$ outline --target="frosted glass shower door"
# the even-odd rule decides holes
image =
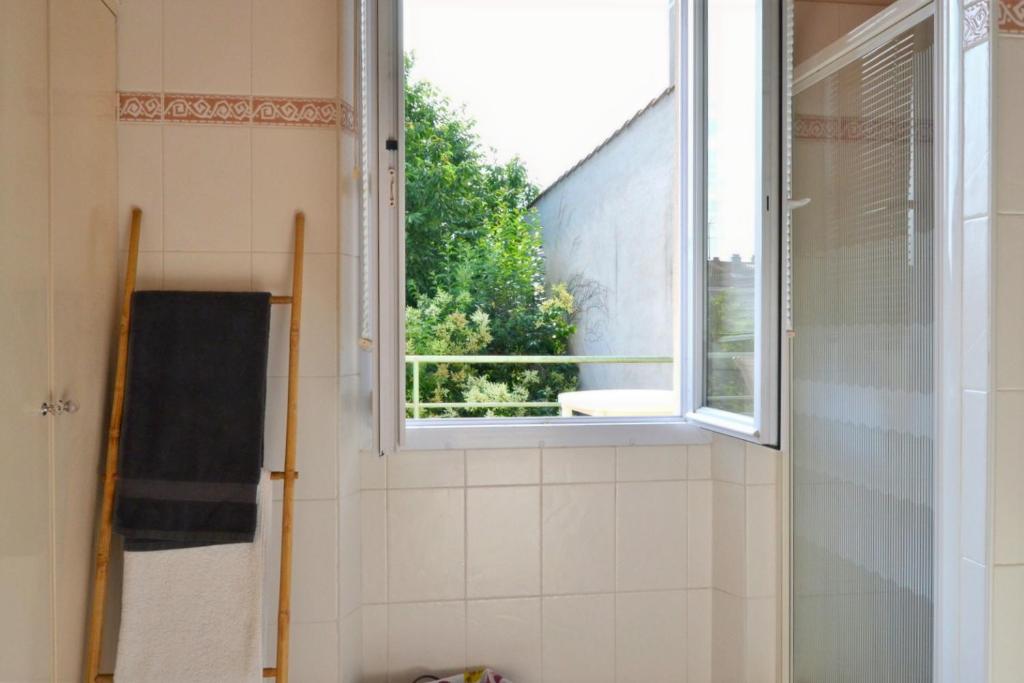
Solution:
[[[793,213],[792,367],[793,549],[793,679],[798,683],[914,683],[932,680],[933,455],[933,393],[932,23],[929,19],[802,90],[793,100],[793,198],[811,198],[811,204]]]

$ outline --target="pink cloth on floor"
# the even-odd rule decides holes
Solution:
[[[503,677],[499,674],[489,669],[475,669],[440,680],[436,683],[512,683],[510,680]]]

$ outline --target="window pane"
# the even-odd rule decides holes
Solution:
[[[706,3],[706,204],[705,395],[704,406],[753,417],[755,381],[755,307],[757,238],[762,216],[762,18],[758,0],[711,0]]]
[[[406,417],[411,418],[678,416],[678,269],[679,265],[678,92],[674,70],[676,4],[668,0],[543,0],[403,0],[404,55],[405,333]]]

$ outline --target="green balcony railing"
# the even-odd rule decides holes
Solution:
[[[421,418],[424,410],[435,409],[480,408],[557,408],[559,404],[553,401],[497,402],[422,402],[420,396],[420,376],[421,366],[425,364],[447,364],[451,363],[472,364],[520,364],[525,365],[548,364],[669,364],[673,362],[672,356],[612,356],[578,355],[545,356],[523,355],[407,355],[405,361],[407,365],[411,365],[412,383],[412,397],[405,405],[415,419]]]

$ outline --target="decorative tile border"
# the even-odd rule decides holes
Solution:
[[[159,93],[131,92],[119,92],[118,105],[118,119],[124,121],[160,121],[163,116],[163,96]]]
[[[1000,32],[1012,34],[1024,34],[1024,0],[999,0],[998,19],[998,25]]]
[[[118,92],[118,120],[132,122],[161,122],[195,124],[252,125],[340,128],[355,133],[355,113],[353,107],[345,102],[331,99],[180,93]]]
[[[253,123],[259,124],[308,126],[337,125],[339,121],[339,107],[336,101],[261,97],[254,97],[252,105],[253,109],[252,116]]]
[[[963,12],[963,49],[966,50],[985,41],[989,38],[991,21],[989,0],[978,0],[965,5]]]
[[[163,117],[165,121],[177,123],[229,124],[247,124],[252,121],[251,98],[237,96],[164,93]]]
[[[794,118],[793,134],[796,139],[811,140],[836,140],[846,142],[897,140],[905,137],[907,128],[910,124],[904,121],[881,120],[858,117],[801,116]],[[917,135],[920,141],[931,141],[933,137],[933,121],[919,121]]]

